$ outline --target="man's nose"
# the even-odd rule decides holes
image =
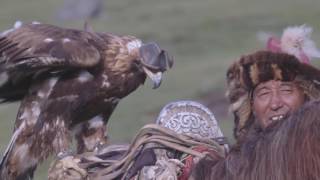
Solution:
[[[280,97],[278,93],[274,93],[271,99],[270,106],[271,109],[275,111],[283,107],[283,102],[281,96]]]

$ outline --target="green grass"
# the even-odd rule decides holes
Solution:
[[[146,41],[156,41],[176,58],[174,68],[165,75],[162,86],[156,90],[152,90],[149,82],[121,101],[111,118],[109,130],[112,141],[129,141],[142,125],[155,119],[155,115],[167,102],[183,99],[191,99],[196,100],[199,94],[211,91],[220,92],[216,96],[222,96],[225,89],[225,72],[229,64],[242,54],[248,53],[264,47],[256,38],[256,32],[260,30],[271,31],[280,35],[283,28],[289,25],[307,24],[314,27],[315,31],[313,37],[320,45],[320,26],[319,22],[320,16],[320,1],[316,0],[232,0],[121,0],[108,0],[105,4],[106,11],[103,17],[97,20],[93,20],[91,23],[95,30],[124,34],[134,35]],[[58,22],[54,19],[54,14],[57,8],[62,4],[62,0],[49,1],[35,0],[1,0],[0,13],[0,31],[11,27],[16,20],[29,21],[35,20],[67,27],[82,28],[82,21],[64,23]],[[0,106],[0,121],[1,127],[0,148],[3,152],[9,139],[17,108],[17,104]],[[226,133],[230,138],[232,123],[231,116],[221,118],[220,123]],[[45,179],[46,170],[47,166],[43,166],[37,172],[36,179]]]

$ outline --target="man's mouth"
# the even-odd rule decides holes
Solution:
[[[285,118],[285,115],[274,115],[276,116],[272,116],[270,119],[272,122],[279,121]]]

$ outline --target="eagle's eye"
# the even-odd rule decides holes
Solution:
[[[132,67],[135,71],[137,69],[141,70],[142,69],[142,65],[140,61],[136,59],[135,60],[134,59],[132,63]]]

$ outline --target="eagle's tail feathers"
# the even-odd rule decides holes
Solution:
[[[10,151],[11,151],[16,140],[21,131],[20,127],[19,129],[16,130],[11,139],[9,145],[8,145],[4,154],[1,160],[0,165],[0,169],[2,169],[3,165],[7,158]]]
[[[21,133],[22,130],[24,125],[22,124],[14,133],[5,151],[0,163],[0,177],[6,179],[26,180],[30,180],[33,178],[35,167],[36,169],[36,165],[31,166],[27,169],[25,169],[21,172],[18,172],[18,174],[13,173],[13,174],[9,171],[9,167],[7,166],[11,166],[8,163],[10,158],[12,158],[14,150],[15,149],[17,148],[16,143],[17,139]]]
[[[21,132],[21,128],[18,128],[14,133],[12,136],[8,146],[7,147],[5,151],[3,156],[2,157],[0,164],[0,174],[1,172],[0,176],[3,177],[4,174],[7,170],[6,166],[10,153],[12,150],[18,136]]]

